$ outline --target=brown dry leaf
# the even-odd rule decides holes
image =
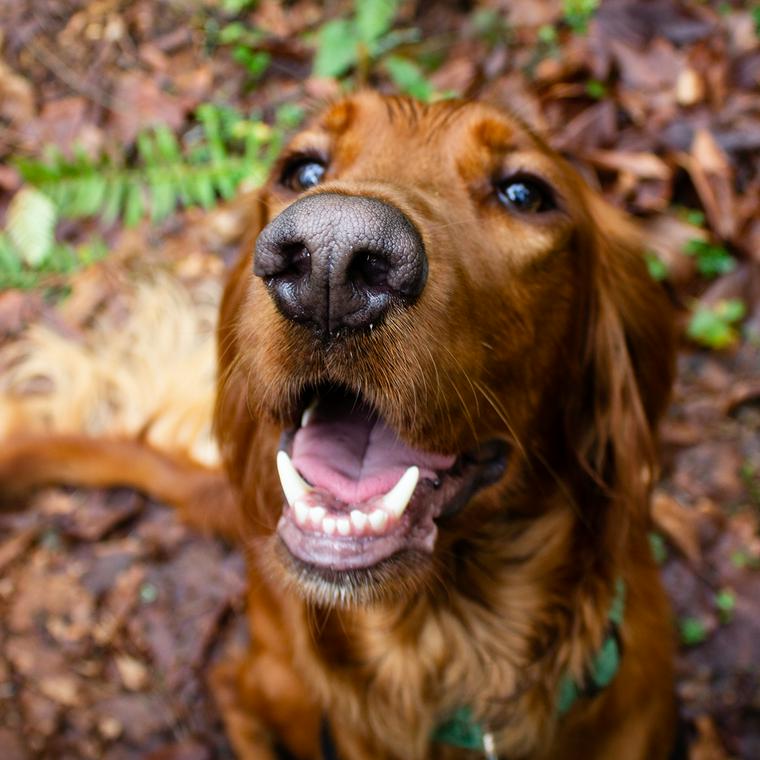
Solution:
[[[622,84],[627,88],[641,92],[654,92],[666,89],[674,98],[678,74],[683,69],[683,54],[679,51],[667,40],[657,36],[647,47],[637,49],[617,40],[612,40],[610,46],[618,63]]]
[[[17,592],[12,602],[7,619],[8,628],[15,632],[26,632],[34,630],[42,620],[53,637],[63,642],[80,640],[91,633],[94,611],[94,599],[83,587],[73,571],[61,572],[48,564],[41,551],[35,557],[35,562],[20,577]]]
[[[4,61],[0,58],[0,119],[5,120],[16,129],[20,129],[33,120],[36,114],[34,90],[31,83],[26,79],[12,70]]]
[[[603,100],[588,107],[568,121],[559,112],[556,117],[557,141],[557,148],[564,150],[573,150],[577,152],[582,152],[584,148],[595,148],[600,145],[613,143],[617,134],[617,116],[615,103],[611,100]]]
[[[719,146],[713,136],[707,129],[700,128],[696,131],[692,144],[690,156],[681,160],[689,173],[702,203],[711,226],[721,238],[731,240],[738,231],[734,185],[734,173],[729,158]]]
[[[145,569],[143,565],[134,564],[128,567],[118,575],[102,602],[98,621],[93,630],[93,636],[96,642],[102,646],[109,644],[126,622],[139,600],[139,590],[145,579]]]
[[[730,760],[730,756],[724,750],[713,721],[711,717],[706,715],[701,715],[695,721],[698,735],[696,741],[691,745],[689,756],[689,760]]]
[[[97,541],[116,527],[138,514],[144,505],[144,499],[134,491],[124,489],[116,491],[86,491],[79,495],[75,509],[61,523],[60,529],[68,536],[86,541]]]
[[[472,56],[459,55],[450,57],[430,78],[430,83],[439,91],[451,90],[458,93],[467,93],[472,85],[477,74],[477,65]]]
[[[112,125],[118,138],[127,145],[132,144],[140,131],[151,126],[164,125],[171,130],[178,130],[184,121],[187,108],[180,98],[162,90],[153,77],[134,71],[124,72],[118,79],[113,97]]]
[[[25,720],[26,726],[30,727],[33,732],[32,737],[27,737],[30,750],[41,750],[44,738],[54,735],[58,728],[61,705],[29,688],[23,688],[20,697],[20,704]],[[41,752],[33,752],[33,757],[39,757]]]
[[[9,290],[0,293],[0,340],[17,335],[30,323],[40,315],[44,309],[45,305],[39,293],[14,290]]]
[[[144,663],[128,655],[118,655],[114,660],[120,678],[125,688],[131,691],[140,691],[146,688],[149,683],[149,677],[148,670]]]
[[[679,104],[683,106],[691,106],[703,100],[705,96],[705,84],[703,79],[699,73],[692,68],[686,68],[679,74],[676,86],[676,99]]]
[[[28,548],[35,540],[39,534],[40,528],[37,524],[10,536],[6,541],[0,543],[0,576],[4,573],[7,567],[18,559]]]
[[[82,147],[90,156],[98,156],[104,143],[104,136],[101,130],[93,123],[89,114],[89,103],[84,97],[72,96],[45,103],[42,108],[39,117],[25,125],[24,133],[28,141],[38,150],[49,145],[54,145],[66,155],[71,157],[74,146]]]
[[[81,704],[80,684],[76,678],[69,674],[57,674],[42,677],[36,681],[35,685],[39,692],[48,698],[57,703],[67,707],[75,707]]]
[[[211,760],[212,755],[209,749],[198,743],[193,741],[184,741],[165,746],[148,754],[144,760]]]
[[[20,735],[16,732],[9,729],[0,727],[0,746],[3,752],[3,760],[28,760],[29,756],[25,743]]]
[[[653,153],[595,149],[582,153],[583,157],[601,168],[630,173],[639,178],[653,178],[667,180],[671,178],[672,170],[664,161]]]
[[[662,491],[657,491],[653,497],[652,506],[652,515],[656,526],[687,559],[694,567],[698,567],[701,562],[701,554],[698,523],[700,519],[699,513],[692,508],[686,508],[670,495]]]
[[[672,479],[674,484],[693,498],[706,497],[722,502],[734,502],[744,494],[744,485],[740,474],[742,458],[740,453],[732,442],[708,439],[679,453],[676,457],[676,470]]]

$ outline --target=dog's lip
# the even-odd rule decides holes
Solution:
[[[277,526],[277,534],[291,555],[306,565],[333,571],[346,571],[371,568],[401,552],[411,550],[431,554],[434,550],[438,531],[437,520],[453,516],[463,508],[476,492],[499,479],[505,470],[507,447],[503,442],[494,440],[456,458],[455,464],[447,470],[437,472],[435,478],[417,479],[407,505],[398,516],[390,515],[380,529],[374,530],[368,523],[370,515],[382,508],[382,497],[371,499],[366,503],[353,505],[341,501],[322,489],[313,489],[292,503],[285,499],[283,511]],[[279,456],[288,455],[292,445],[295,429],[283,432]],[[334,520],[329,533],[324,530],[326,520]],[[364,516],[358,529],[355,523],[356,513]],[[315,510],[319,520],[312,520],[307,510]],[[342,522],[346,535],[339,533],[338,526]]]

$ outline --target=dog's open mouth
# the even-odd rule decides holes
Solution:
[[[383,418],[355,393],[332,387],[320,387],[302,414],[300,425],[285,433],[276,461],[286,501],[277,529],[284,544],[296,559],[315,567],[338,571],[371,567],[407,549],[432,553],[437,535],[436,519],[457,512],[477,490],[497,480],[504,471],[505,445],[493,441],[461,456],[436,454],[411,447],[399,439]]]

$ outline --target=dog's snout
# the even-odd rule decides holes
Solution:
[[[344,328],[361,329],[378,322],[395,305],[403,307],[412,304],[421,293],[427,277],[427,261],[421,236],[410,221],[398,208],[377,198],[321,193],[300,199],[284,210],[261,232],[256,245],[254,272],[265,281],[280,312],[289,319],[309,324],[320,333],[332,334]]]

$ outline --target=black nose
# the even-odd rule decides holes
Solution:
[[[427,275],[427,261],[422,240],[416,229],[398,208],[375,198],[322,193],[300,199],[284,210],[261,232],[256,245],[254,272],[265,281],[280,312],[290,320],[311,324],[317,332],[330,335],[344,328],[359,329],[378,323],[393,305],[408,306],[421,294]]]

